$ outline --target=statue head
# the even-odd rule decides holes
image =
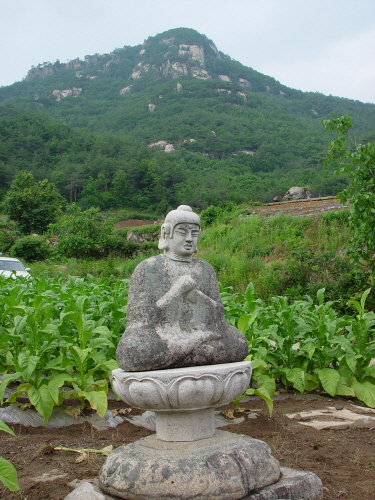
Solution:
[[[200,219],[198,215],[192,211],[191,207],[185,205],[181,205],[175,210],[170,211],[167,215],[161,229],[161,235],[158,246],[160,250],[164,250],[167,255],[172,252],[175,258],[179,256],[183,258],[189,257],[197,251],[197,242],[200,231]]]

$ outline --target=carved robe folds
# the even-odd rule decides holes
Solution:
[[[176,261],[162,255],[145,260],[139,264],[133,274],[131,280],[127,313],[127,327],[120,341],[117,351],[117,360],[119,367],[126,371],[143,371],[179,367],[228,363],[242,361],[247,355],[248,348],[246,339],[239,331],[224,321],[224,311],[219,292],[216,275],[212,267],[205,261],[193,258],[191,262]]]

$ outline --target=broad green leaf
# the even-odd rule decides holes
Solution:
[[[347,385],[342,383],[341,380],[340,380],[337,385],[336,392],[337,395],[343,396],[347,396],[352,397],[350,396],[355,396],[355,393],[352,387],[350,387]]]
[[[14,319],[15,330],[18,335],[23,329],[24,328],[27,321],[27,316],[16,316]]]
[[[333,397],[337,392],[337,386],[340,379],[340,375],[338,371],[328,368],[318,369],[317,368],[316,372],[324,390]]]
[[[241,332],[241,333],[245,334],[250,325],[250,321],[252,317],[252,315],[250,314],[242,316],[238,320],[238,328]]]
[[[284,372],[286,377],[288,381],[292,383],[295,389],[296,388],[299,392],[303,393],[305,389],[305,372],[300,368],[295,368],[289,369],[285,369]]]
[[[0,457],[0,481],[8,490],[12,492],[19,491],[20,489],[17,476],[17,472],[14,466],[9,462],[2,457]]]
[[[305,352],[306,352],[308,358],[311,359],[312,359],[316,349],[316,345],[315,344],[311,342],[307,342],[307,343],[302,345],[301,350]]]
[[[12,429],[11,429],[2,421],[0,421],[0,431],[3,431],[14,436],[15,436],[15,434]]]
[[[59,337],[59,333],[60,334],[58,326],[55,324],[49,323],[40,331],[46,333],[47,333],[57,337]]]
[[[36,409],[44,418],[44,425],[47,423],[51,415],[53,408],[55,405],[54,401],[48,389],[47,385],[41,385],[38,389],[33,386],[28,390],[28,396],[31,403]]]
[[[251,308],[252,304],[254,300],[254,296],[255,290],[254,286],[252,282],[250,282],[247,287],[245,292],[245,296],[248,308]]]
[[[356,370],[357,360],[356,356],[350,353],[347,353],[345,356],[345,360],[349,368],[352,372],[353,373],[355,373]]]
[[[116,360],[112,359],[107,361],[106,361],[95,367],[95,369],[105,368],[108,370],[112,371],[119,368]]]
[[[56,405],[58,405],[60,401],[59,390],[59,388],[65,385],[65,383],[69,383],[72,381],[72,377],[67,373],[66,372],[64,373],[60,373],[56,375],[51,379],[49,380],[48,385],[48,389]]]
[[[6,388],[10,382],[16,380],[21,377],[21,372],[17,372],[15,373],[7,374],[3,375],[0,385],[0,404],[3,404],[3,400]]]
[[[272,376],[266,375],[265,374],[257,377],[256,380],[258,387],[258,388],[263,387],[265,387],[267,391],[271,398],[273,397],[276,389],[276,385],[275,380]]]
[[[104,417],[107,410],[107,396],[105,391],[77,391],[77,395],[88,400],[92,409],[95,409],[100,417]]]
[[[250,388],[244,393],[247,395],[256,395],[260,397],[266,402],[269,412],[270,417],[272,416],[273,408],[273,401],[267,390],[264,386],[263,386],[256,389]]]
[[[319,384],[318,379],[316,375],[308,374],[310,373],[305,372],[305,390],[307,391],[311,391],[315,390],[319,388]]]
[[[368,406],[374,408],[375,406],[375,385],[367,381],[363,382],[363,383],[359,382],[355,382],[352,386],[354,390],[355,395],[358,399],[362,401]]]
[[[107,326],[99,326],[93,329],[93,333],[98,333],[107,336],[111,333]]]
[[[318,302],[320,305],[323,304],[324,300],[325,288],[324,288],[317,290],[317,298]]]
[[[261,367],[267,367],[267,363],[263,360],[258,358],[254,359],[251,359],[251,356],[247,356],[245,359],[247,360],[245,361],[250,361],[252,364],[252,370],[254,371],[256,368]]]
[[[367,297],[371,291],[371,288],[368,288],[368,289],[364,291],[361,297],[361,306],[363,313],[365,309],[365,304]]]
[[[19,367],[22,373],[24,380],[29,380],[35,369],[39,360],[39,356],[31,356],[29,352],[30,351],[23,351],[19,354],[18,359],[18,361]]]
[[[81,349],[80,347],[76,346],[71,346],[70,350],[76,360],[78,364],[82,364],[83,365],[88,358],[91,351],[91,348]]]
[[[90,340],[89,344],[91,348],[99,348],[108,346],[109,347],[114,347],[114,345],[109,339],[105,338],[95,338]]]

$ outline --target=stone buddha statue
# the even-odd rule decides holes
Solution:
[[[244,360],[248,352],[247,340],[238,330],[226,323],[217,280],[214,270],[206,261],[192,257],[197,250],[197,244],[200,233],[200,218],[190,207],[183,205],[168,213],[162,226],[159,247],[164,253],[141,262],[136,268],[131,278],[127,314],[127,326],[117,348],[117,360],[119,367],[126,371],[147,371],[191,366],[230,363]]]

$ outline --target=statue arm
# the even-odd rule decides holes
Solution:
[[[182,295],[187,294],[194,290],[197,285],[195,281],[192,277],[188,275],[184,275],[179,278],[165,294],[155,303],[158,308],[163,308],[170,304],[173,299]]]

